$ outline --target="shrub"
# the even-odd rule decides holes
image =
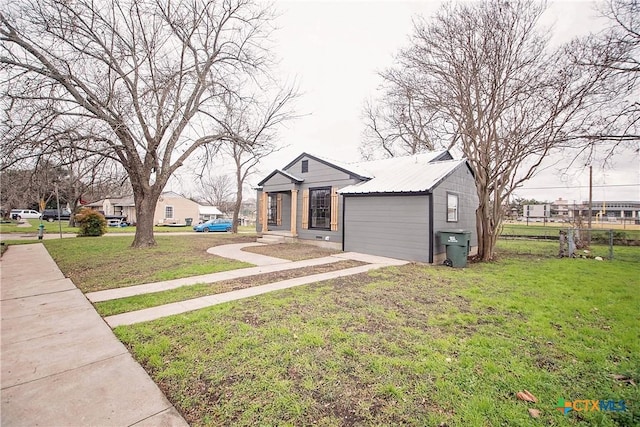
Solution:
[[[80,212],[75,215],[75,221],[79,229],[78,236],[82,237],[93,236],[101,236],[107,232],[107,223],[105,217],[99,212],[89,209],[81,209]]]

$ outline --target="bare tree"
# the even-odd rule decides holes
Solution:
[[[65,176],[55,182],[58,191],[65,200],[72,212],[76,212],[81,203],[83,195],[100,188],[107,187],[118,187],[125,179],[124,172],[119,164],[106,157],[75,149],[75,144],[59,141],[60,147],[54,151],[52,158],[56,160],[59,165],[64,168],[66,172]],[[69,226],[75,226],[74,216],[70,215]]]
[[[30,188],[31,171],[22,169],[5,169],[0,172],[0,203],[6,216],[8,216],[10,210],[17,208],[32,208],[37,206],[37,200],[31,197]]]
[[[298,96],[298,91],[293,85],[289,89],[278,91],[271,99],[256,102],[259,98],[257,94],[246,100],[236,100],[227,104],[227,115],[225,121],[231,129],[231,133],[242,136],[243,138],[231,140],[223,147],[223,151],[233,159],[235,170],[235,178],[236,196],[233,208],[233,232],[238,233],[238,221],[243,201],[243,192],[246,180],[255,171],[260,160],[282,148],[276,144],[278,126],[296,117],[291,108],[291,104]],[[238,141],[250,141],[250,144],[242,143]]]
[[[229,210],[229,206],[232,206],[234,198],[234,184],[232,176],[228,174],[218,175],[210,175],[200,176],[198,184],[198,199],[199,199],[210,205],[218,207],[222,212],[226,212]]]
[[[421,152],[435,149],[432,129],[435,123],[432,121],[434,114],[433,110],[420,106],[420,99],[415,96],[413,88],[408,86],[402,87],[391,85],[385,93],[385,104],[366,103],[364,111],[365,128],[364,133],[364,140],[360,147],[361,156],[365,159],[374,159],[382,147],[382,157],[393,157],[399,155],[411,155]]]
[[[574,42],[567,51],[572,61],[588,73],[606,68],[611,74],[610,85],[611,103],[600,111],[599,120],[595,121],[582,134],[575,136],[587,142],[586,147],[591,148],[597,143],[610,143],[609,155],[622,145],[626,146],[635,143],[638,151],[637,143],[640,139],[640,103],[638,94],[640,78],[640,4],[637,0],[608,0],[599,7],[601,15],[608,19],[609,24],[606,29],[596,34],[592,34]]]
[[[7,4],[0,15],[1,64],[5,77],[7,109],[24,108],[31,103],[48,107],[27,115],[12,115],[11,125],[20,132],[35,135],[40,129],[50,136],[70,128],[80,131],[77,148],[106,157],[121,164],[128,176],[135,198],[137,223],[133,247],[148,247],[156,244],[153,234],[153,212],[159,196],[172,174],[191,156],[217,149],[223,141],[232,141],[250,147],[255,141],[248,141],[231,132],[222,119],[227,111],[228,99],[242,98],[243,84],[268,74],[271,58],[265,44],[270,32],[271,11],[269,7],[246,0],[193,1],[179,0],[175,2],[135,0],[108,2],[45,0],[20,0]],[[20,139],[29,143],[29,136]]]
[[[567,146],[575,135],[593,119],[594,112],[607,101],[610,94],[603,83],[609,72],[601,68],[586,74],[568,59],[566,47],[550,53],[547,35],[536,26],[546,5],[529,1],[487,2],[444,5],[431,21],[416,20],[410,47],[401,51],[397,58],[398,66],[382,73],[388,91],[398,94],[410,92],[420,106],[423,117],[429,117],[428,127],[439,136],[436,140],[441,147],[456,147],[465,155],[474,173],[479,204],[476,214],[480,259],[491,260],[504,212],[502,208],[511,193],[534,174],[541,163],[553,150]]]

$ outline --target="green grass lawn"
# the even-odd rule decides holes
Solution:
[[[149,249],[131,249],[132,236],[124,236],[43,240],[47,249],[62,271],[84,292],[88,292],[212,273],[251,266],[246,263],[223,258],[206,253],[206,249],[222,244],[248,242],[252,242],[256,239],[249,235],[235,235],[228,233],[195,233],[189,236],[180,236],[164,235],[156,236],[157,247]]]
[[[115,328],[115,333],[131,350],[191,425],[333,425],[564,426],[631,426],[640,424],[640,396],[639,387],[619,378],[629,378],[640,385],[640,248],[622,247],[614,261],[555,258],[556,244],[547,242],[500,241],[498,262],[474,264],[465,269],[414,265],[395,267],[277,292],[141,324]],[[581,399],[626,401],[627,412],[569,412],[566,416],[555,409],[560,398],[570,401]],[[537,405],[516,400],[516,393],[526,389],[539,398]],[[526,409],[535,407],[541,411],[540,420],[531,418]]]
[[[505,237],[512,236],[538,236],[557,240],[559,235],[559,230],[566,230],[572,225],[566,224],[550,223],[545,225],[540,223],[535,223],[528,225],[521,223],[505,223],[502,227],[501,236]],[[629,229],[614,229],[614,237],[617,242],[620,238],[629,241],[633,241],[640,242],[640,230],[635,225],[632,229],[630,225]],[[600,242],[608,242],[609,234],[609,229],[613,226],[605,224],[593,224],[592,229],[592,238]]]
[[[29,219],[27,220],[33,227],[18,227],[17,222],[5,223],[7,224],[0,223],[0,234],[19,233],[33,233],[35,238],[35,233],[37,233],[40,221],[36,219]],[[77,234],[80,228],[76,227],[69,227],[68,221],[56,221],[50,222],[43,222],[45,234],[57,234],[61,230],[63,234]],[[154,233],[193,232],[193,228],[189,226],[178,227],[154,226]],[[135,233],[135,226],[128,226],[126,227],[107,227],[107,234]],[[255,227],[241,226],[237,229],[241,233],[255,233]]]

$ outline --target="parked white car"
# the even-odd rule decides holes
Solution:
[[[37,211],[33,210],[25,209],[13,209],[15,210],[11,210],[11,214],[10,214],[12,219],[38,219],[41,217],[41,213]]]

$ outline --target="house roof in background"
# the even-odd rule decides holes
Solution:
[[[111,204],[115,206],[135,206],[134,200],[133,196],[127,196],[129,197],[114,198],[110,199]]]
[[[109,200],[110,204],[116,206],[124,206],[131,207],[135,206],[133,196],[121,196],[117,197],[109,197],[105,198],[89,203],[85,204],[84,206],[98,207],[102,207],[105,200]]]
[[[436,151],[411,155],[387,158],[383,159],[358,162],[353,164],[353,166],[358,168],[372,178],[376,177],[390,168],[394,168],[398,166],[406,165],[410,165],[414,163],[419,163],[424,164],[437,161],[446,160],[452,160],[453,158],[447,149],[440,151]]]
[[[199,214],[204,215],[222,215],[222,213],[217,207],[211,206],[207,206],[199,205],[198,210],[199,210]]]
[[[424,156],[412,156],[387,159],[376,164],[376,170],[375,177],[368,181],[345,187],[338,191],[338,193],[345,194],[397,193],[427,192],[432,190],[449,175],[460,166],[467,165],[466,160],[454,160],[432,161],[434,157]]]
[[[175,192],[171,191],[165,191],[160,194],[161,197],[166,197],[183,198],[187,198]]]

